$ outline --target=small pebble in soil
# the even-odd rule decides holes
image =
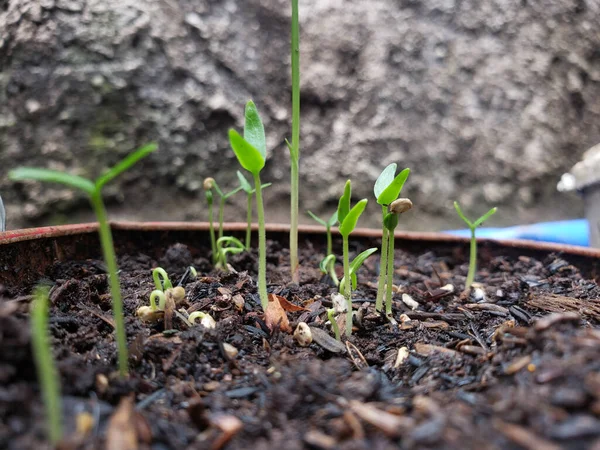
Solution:
[[[309,326],[304,322],[300,322],[297,326],[294,332],[294,338],[300,346],[305,347],[311,344],[313,339],[311,330]]]

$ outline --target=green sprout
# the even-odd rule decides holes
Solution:
[[[259,227],[259,263],[258,286],[261,303],[263,310],[266,310],[268,303],[268,297],[266,283],[266,237],[264,211],[262,195],[262,185],[260,179],[260,171],[264,168],[266,161],[266,141],[264,127],[255,105],[252,101],[248,101],[245,110],[244,136],[242,137],[238,132],[233,129],[229,129],[229,138],[231,146],[241,166],[252,174],[254,179]]]
[[[225,236],[217,239],[217,261],[215,267],[219,268],[225,271],[229,271],[228,270],[227,258],[229,254],[237,254],[241,253],[245,251],[245,245],[238,239],[234,237],[230,236]]]
[[[151,293],[149,299],[150,306],[142,306],[137,309],[136,314],[142,321],[149,322],[155,322],[159,320],[164,312],[166,307],[167,295],[171,295],[175,303],[179,303],[185,296],[185,289],[181,286],[174,287],[168,276],[167,272],[162,267],[158,267],[152,270],[152,276],[155,288]],[[195,272],[194,268],[190,266],[189,270]]]
[[[152,270],[152,276],[155,286],[156,290],[163,291],[163,292],[168,289],[173,287],[172,283],[169,278],[167,273],[162,267],[158,267]]]
[[[395,229],[398,224],[398,215],[412,208],[412,202],[406,198],[401,198],[392,202],[388,207],[388,211],[383,220],[384,226],[388,233],[387,262],[386,272],[387,276],[386,284],[386,292],[385,313],[388,318],[392,318],[392,292],[394,268],[394,259]]]
[[[362,252],[354,258],[350,265],[350,270],[349,270],[352,287],[354,291],[357,287],[357,273],[359,269],[368,257],[370,256],[378,250],[377,248],[371,248]],[[339,292],[343,294],[346,288],[345,286],[346,280],[345,277],[340,281],[339,288]]]
[[[351,208],[351,182],[349,179],[346,183],[343,195],[339,199],[338,209],[339,231],[343,239],[343,255],[344,277],[347,281],[351,279],[349,257],[349,236],[355,228],[358,220],[365,209],[368,202],[367,198],[360,200],[355,206]],[[350,336],[352,332],[352,300],[351,296],[352,288],[352,283],[347,282],[343,293],[346,299],[347,303],[346,335]]]
[[[298,0],[292,0],[291,37],[291,60],[292,82],[292,142],[286,141],[290,154],[290,184],[291,188],[290,211],[291,215],[290,238],[290,260],[292,281],[296,283],[299,281],[298,264],[298,221],[299,161],[300,151],[299,147],[300,133],[300,71],[299,26]]]
[[[198,311],[195,311],[190,314],[187,319],[190,325],[194,326],[196,319],[200,319],[200,325],[201,325],[208,329],[212,329],[216,328],[216,322],[212,316],[206,313]]]
[[[339,281],[336,274],[335,270],[336,258],[334,254],[330,254],[321,260],[319,265],[320,269],[323,274],[328,274],[328,275],[336,286],[339,286]]]
[[[52,170],[45,169],[21,167],[11,171],[9,175],[10,179],[17,181],[30,180],[58,183],[83,191],[87,194],[99,224],[99,235],[104,258],[107,267],[112,300],[118,352],[118,364],[121,377],[127,376],[128,370],[128,356],[126,335],[124,321],[123,306],[118,275],[118,270],[112,235],[105,207],[102,198],[102,190],[105,185],[137,162],[157,149],[157,145],[152,143],[138,149],[99,177],[95,182],[82,177]]]
[[[247,226],[246,233],[245,246],[246,250],[250,250],[251,236],[252,212],[252,199],[255,193],[255,190],[241,172],[238,169],[237,173],[238,181],[239,179],[241,189],[247,194]],[[271,186],[271,183],[266,183],[261,185],[261,190]]]
[[[470,288],[474,281],[477,263],[477,251],[476,228],[480,226],[491,216],[496,213],[497,209],[496,207],[493,208],[473,222],[466,218],[457,202],[455,200],[454,206],[459,216],[466,224],[470,230],[471,234],[470,245],[470,254],[468,274],[465,285],[466,290]]]
[[[337,322],[335,318],[335,308],[331,308],[327,310],[327,316],[335,335],[336,340],[341,341],[341,339],[340,330]]]
[[[388,205],[398,198],[405,182],[410,173],[410,169],[404,169],[396,176],[397,163],[392,163],[383,170],[377,179],[374,186],[374,194],[378,204],[382,207],[382,223],[388,213],[387,209]],[[391,286],[393,274],[387,274],[388,263],[389,231],[383,223],[382,232],[382,242],[380,260],[380,269],[376,301],[376,310],[381,311],[383,307],[383,301],[385,294],[385,287],[387,282]]]
[[[332,248],[332,242],[331,227],[334,226],[338,219],[337,211],[334,212],[330,218],[326,221],[320,218],[314,214],[310,211],[307,211],[310,217],[318,223],[326,228],[327,244],[327,250],[326,255],[330,255],[333,253]]]
[[[43,399],[47,424],[49,441],[55,446],[62,439],[62,407],[59,380],[49,339],[48,323],[49,287],[39,286],[34,290],[32,308],[30,318],[33,354],[37,370],[39,383]]]
[[[224,216],[224,207],[227,200],[242,189],[242,185],[227,193],[224,193],[220,188],[214,179],[209,177],[205,179],[203,185],[205,189],[205,193],[209,207],[209,224],[211,236],[211,246],[213,246],[213,264],[217,264],[217,258],[215,255],[215,250],[218,252],[216,245],[213,221],[213,213],[212,211],[213,201],[212,189],[218,194],[220,199],[219,204],[219,211],[218,216],[219,222],[218,237],[219,239],[223,237]]]

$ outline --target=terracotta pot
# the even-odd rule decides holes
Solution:
[[[15,230],[0,233],[0,283],[12,286],[25,286],[34,283],[42,276],[49,265],[56,261],[89,259],[102,257],[97,232],[97,223],[82,224]],[[167,246],[179,242],[198,252],[209,247],[208,223],[172,222],[111,222],[117,254],[142,252],[151,256],[161,256]],[[490,258],[503,255],[517,257],[523,255],[540,259],[552,253],[558,253],[566,260],[580,269],[585,276],[598,279],[600,275],[600,250],[581,247],[552,244],[521,240],[499,240],[479,239],[479,252],[482,268]],[[457,254],[467,262],[468,256],[468,239],[439,233],[396,232],[396,248],[414,252],[433,250],[439,255]],[[351,240],[365,246],[377,246],[381,231],[372,229],[357,229],[352,235]],[[300,226],[300,246],[303,241],[325,241],[324,227],[316,226]],[[268,224],[266,238],[279,240],[283,245],[287,245],[289,226],[281,224]],[[228,223],[225,227],[226,233],[243,236],[246,228],[246,223]]]

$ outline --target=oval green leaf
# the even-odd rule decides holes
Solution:
[[[345,185],[344,192],[342,196],[341,196],[339,200],[337,214],[340,224],[343,222],[347,215],[350,210],[351,194],[351,182],[352,181],[348,180]]]
[[[95,194],[95,186],[93,182],[82,177],[52,170],[46,169],[21,167],[9,172],[9,178],[14,181],[33,180],[43,182],[51,182],[60,184],[84,191],[89,195]]]
[[[388,205],[392,202],[397,199],[410,173],[410,169],[406,168],[399,173],[393,180],[380,194],[377,198],[377,202],[381,205]]]
[[[391,184],[394,179],[397,166],[397,163],[391,163],[383,170],[377,179],[374,186],[374,194],[376,199],[378,199],[382,192]]]
[[[266,141],[264,127],[255,104],[251,100],[247,102],[245,110],[244,139],[256,149],[258,150],[261,155],[263,160],[266,160]]]
[[[244,139],[237,131],[230,129],[229,136],[231,146],[240,164],[243,168],[255,175],[259,174],[265,164],[265,160],[261,153],[251,144]]]
[[[361,215],[364,211],[368,202],[368,199],[362,199],[351,209],[342,222],[339,228],[340,234],[345,237],[346,237],[353,231],[356,226],[358,220]]]

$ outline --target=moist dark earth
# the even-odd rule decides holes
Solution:
[[[481,449],[600,449],[600,290],[595,280],[586,278],[560,254],[550,254],[539,260],[524,256],[482,259],[477,279],[481,287],[469,295],[462,294],[468,265],[463,253],[438,255],[435,248],[419,253],[395,250],[394,324],[374,310],[379,257],[376,253],[361,268],[353,297],[356,314],[353,335],[339,347],[325,341],[301,348],[281,322],[269,327],[264,318],[256,289],[257,254],[253,251],[229,259],[233,271],[226,273],[212,269],[207,254],[175,243],[155,258],[145,254],[119,255],[130,355],[130,377],[122,381],[116,373],[116,352],[109,291],[103,263],[98,260],[58,262],[48,268],[41,282],[51,285],[50,333],[61,381],[64,410],[65,437],[62,448],[165,449],[203,448],[218,449],[385,449],[390,448]],[[4,285],[0,295],[0,447],[11,449],[44,448],[44,415],[32,357],[28,325],[29,287]],[[301,320],[333,337],[326,313],[336,288],[317,268],[324,248],[307,240],[301,252],[301,283],[290,285],[288,253],[278,242],[268,242],[268,290],[304,309],[286,312],[293,330]],[[216,330],[187,325],[175,313],[170,330],[165,331],[163,320],[153,325],[140,322],[134,312],[147,303],[153,285],[151,269],[161,265],[176,284],[191,264],[198,270],[198,277],[184,279],[185,301],[178,309],[209,312],[217,322]],[[402,300],[402,294],[409,294],[419,305],[413,311]],[[366,248],[350,247],[353,256]],[[439,289],[451,283],[455,292]]]

